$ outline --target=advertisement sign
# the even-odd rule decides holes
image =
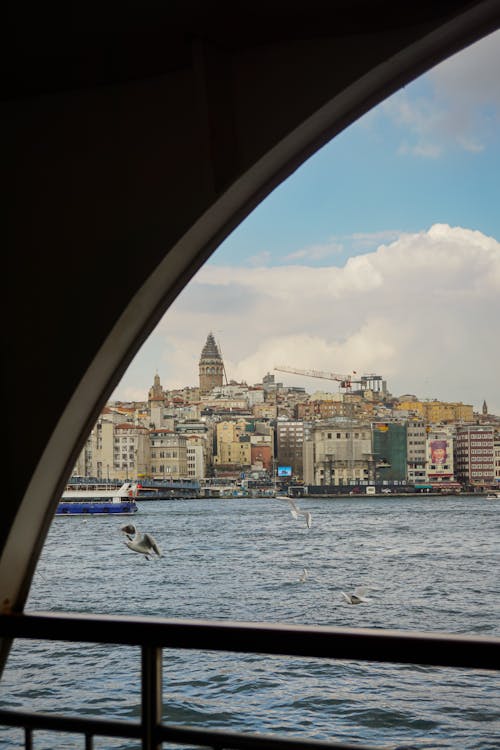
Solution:
[[[290,466],[278,466],[277,471],[277,476],[280,477],[291,477],[292,475],[292,467]]]
[[[428,465],[428,476],[447,475],[452,475],[453,471],[453,450],[451,440],[447,438],[439,437],[441,438],[432,438],[428,440],[428,453],[427,457]]]
[[[448,441],[444,439],[440,440],[429,440],[430,456],[430,463],[437,466],[447,464],[448,448]]]

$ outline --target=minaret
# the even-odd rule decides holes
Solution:
[[[215,387],[223,385],[224,366],[221,355],[212,333],[209,333],[199,361],[199,378],[200,396],[206,395]]]
[[[165,394],[162,387],[160,382],[160,378],[157,373],[154,377],[154,381],[153,386],[149,389],[148,396],[148,401],[157,401],[165,399]]]
[[[154,427],[158,429],[163,426],[163,420],[162,416],[165,404],[165,393],[161,385],[159,374],[154,375],[154,382],[148,393],[148,400],[150,419],[150,424],[154,425]]]
[[[485,416],[489,415],[488,414],[488,409],[486,401],[484,399],[482,409],[482,414]]]

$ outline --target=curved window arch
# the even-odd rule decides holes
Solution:
[[[376,286],[385,267],[385,272],[399,270],[400,275],[393,282],[392,292],[402,291],[409,294],[412,283],[423,285],[422,276],[418,275],[418,262],[411,263],[405,268],[397,268],[397,262],[402,263],[403,250],[410,248],[412,239],[418,238],[434,261],[441,245],[451,247],[460,247],[460,242],[453,244],[459,234],[459,240],[471,240],[471,246],[480,258],[479,267],[488,254],[494,256],[496,246],[483,240],[487,235],[482,232],[483,237],[479,238],[476,233],[481,230],[458,226],[453,223],[437,222],[426,228],[417,227],[414,231],[400,230],[394,235],[375,238],[368,231],[351,232],[350,242],[359,242],[358,249],[343,266],[332,264],[336,271],[327,274],[322,261],[342,251],[337,237],[331,238],[325,243],[314,243],[311,247],[299,244],[290,248],[290,252],[281,255],[283,261],[271,270],[265,250],[253,257],[247,255],[248,264],[231,269],[231,283],[240,288],[245,288],[251,291],[255,289],[249,282],[252,276],[260,276],[265,287],[268,286],[268,298],[273,302],[272,313],[284,317],[276,300],[280,298],[278,293],[286,287],[295,289],[295,296],[280,302],[290,317],[297,314],[303,318],[312,311],[319,301],[320,293],[307,296],[305,293],[313,278],[313,286],[321,276],[322,284],[326,283],[330,291],[331,303],[324,307],[325,311],[315,319],[316,329],[324,331],[324,318],[330,328],[341,325],[348,328],[351,324],[352,329],[344,341],[330,340],[330,347],[325,347],[325,339],[317,336],[310,341],[304,336],[288,341],[283,334],[275,335],[269,346],[274,363],[279,364],[274,358],[279,354],[300,355],[302,361],[296,366],[297,359],[292,362],[296,370],[307,355],[309,364],[311,353],[320,352],[323,359],[319,362],[315,361],[314,366],[320,368],[329,368],[332,355],[338,356],[342,365],[347,359],[346,354],[350,355],[352,361],[356,356],[362,358],[367,347],[375,341],[386,344],[396,339],[400,345],[402,340],[396,338],[399,330],[396,325],[384,328],[387,324],[398,320],[394,315],[392,319],[380,315],[380,310],[395,310],[389,306],[391,287],[387,285]],[[429,357],[429,351],[441,352],[443,336],[442,317],[437,316],[439,323],[434,327],[430,326],[429,319],[425,318],[426,306],[421,310],[422,316],[414,316],[410,321],[422,324],[427,333],[423,340],[416,338],[419,345],[412,350],[419,358],[423,351],[425,357]],[[247,325],[252,318],[246,314],[243,318],[245,325],[241,325],[237,333],[232,332],[232,341],[240,343],[248,336],[248,331],[257,330],[262,340],[264,331],[269,334],[269,318],[256,306],[254,313],[261,312],[253,317],[254,326]],[[363,295],[371,295],[373,316],[366,318],[366,332],[362,326],[355,329],[356,302],[359,308]],[[220,249],[220,257],[224,258],[224,254],[234,256],[242,249],[230,244],[235,241],[242,243],[244,253],[245,236],[236,237],[236,232]],[[218,269],[217,259],[214,255],[213,261],[207,269],[209,283],[218,290],[223,285],[217,280]],[[376,208],[380,209],[383,203],[381,199],[383,191],[376,192],[375,187],[380,185],[382,172],[378,172],[372,183],[371,197],[375,200]],[[426,148],[421,143],[406,144],[402,146],[400,157],[420,149],[422,157]],[[343,375],[350,374],[353,384],[358,373],[352,371],[358,360],[348,368],[337,367]],[[341,315],[338,304],[334,306],[333,301],[347,291],[344,308]],[[467,142],[465,138],[464,143],[469,153],[478,153],[478,144],[472,141]],[[249,444],[242,440],[238,444],[238,458],[245,457],[245,450]],[[344,135],[337,140],[339,151],[334,158],[341,160],[344,141]],[[310,265],[299,267],[299,271],[292,268],[300,264],[296,262],[307,257],[312,261]],[[408,107],[401,106],[397,114],[401,119],[408,115]],[[359,184],[353,179],[350,187],[353,193],[359,196]],[[344,403],[348,412],[340,416],[350,419],[353,415],[349,410],[349,398]],[[390,362],[390,346],[382,351],[385,361]],[[180,310],[189,294],[189,289],[179,299]],[[233,355],[224,338],[224,351],[228,353],[228,362]],[[378,242],[371,250],[362,245],[367,242]],[[275,399],[276,409],[274,417],[279,417],[279,399]],[[177,348],[180,353],[186,343],[185,339],[177,344]],[[369,126],[369,118],[358,125],[360,129]],[[327,469],[326,465],[318,470],[323,472],[323,487]],[[452,332],[451,319],[443,321],[448,324],[447,331]],[[416,123],[421,113],[414,111],[413,115]],[[277,204],[279,208],[280,188],[276,193]],[[413,306],[415,298],[409,295],[407,299]],[[446,278],[448,271],[447,267],[440,278]],[[233,313],[237,305],[226,307]],[[347,464],[352,459],[348,456],[342,460]],[[349,474],[344,473],[344,480],[350,481]],[[330,475],[335,474],[334,467],[330,466]],[[359,477],[361,472],[360,467],[355,467]],[[264,386],[265,373],[262,373],[262,385]],[[283,347],[284,343],[292,344],[289,348]],[[238,601],[238,597],[233,597],[233,605]],[[292,529],[308,528],[297,525]],[[215,368],[211,367],[210,374],[215,373]],[[401,283],[406,272],[405,284]],[[431,150],[426,156],[434,156]],[[413,262],[419,256],[412,255]],[[389,261],[384,268],[383,264],[384,260]],[[240,373],[236,381],[243,379]],[[171,315],[177,314],[172,307]],[[371,254],[373,257],[367,260],[366,256]],[[360,209],[359,204],[355,209],[359,213]],[[440,267],[431,265],[432,270]],[[314,165],[311,161],[311,168],[314,172]],[[344,184],[343,189],[347,190],[348,185]],[[409,304],[409,309],[414,312],[413,307]],[[350,179],[358,175],[348,175]],[[308,284],[304,283],[307,274]],[[165,388],[165,382],[162,376],[162,383]],[[432,350],[431,345],[439,347]],[[196,364],[192,368],[196,373]],[[200,284],[197,278],[194,283]],[[377,228],[375,232],[383,232]],[[295,208],[300,208],[300,202]],[[251,227],[253,219],[249,220]],[[466,231],[460,233],[457,229]],[[221,453],[217,458],[223,458]],[[371,469],[376,472],[376,466]],[[371,378],[372,372],[367,373]],[[283,192],[287,192],[284,185]],[[471,230],[473,236],[468,235]],[[233,398],[237,400],[236,393]],[[402,253],[397,253],[398,248]],[[310,531],[316,527],[312,526]]]

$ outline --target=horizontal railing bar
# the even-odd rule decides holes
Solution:
[[[231,750],[259,750],[263,747],[273,750],[385,750],[383,746],[376,747],[342,742],[297,739],[293,737],[274,736],[267,734],[254,735],[235,732],[227,732],[223,730],[207,730],[190,727],[181,727],[169,725],[161,725],[157,731],[157,738],[164,742],[171,742],[177,744],[192,745],[226,749]]]
[[[372,746],[341,742],[298,739],[291,737],[276,736],[265,734],[254,735],[222,730],[208,730],[192,727],[183,727],[172,725],[158,725],[155,730],[155,737],[158,742],[170,742],[181,745],[195,745],[200,747],[223,748],[230,750],[259,750],[264,747],[274,750],[375,750]],[[0,724],[13,727],[22,726],[30,731],[39,730],[78,733],[91,735],[137,739],[141,737],[141,726],[136,723],[106,720],[97,720],[79,717],[58,716],[41,713],[32,713],[0,710]],[[376,750],[384,750],[382,746],[377,746]]]
[[[154,647],[323,658],[493,670],[500,670],[500,638],[407,632],[391,630],[359,629],[271,624],[190,620],[174,620],[157,618],[55,613],[0,615],[0,637],[83,642],[137,646],[144,643]]]
[[[142,738],[142,728],[139,723],[116,720],[109,720],[93,719],[82,717],[73,717],[49,714],[41,712],[37,713],[17,711],[11,711],[0,709],[0,724],[5,726],[22,727],[31,731],[38,730],[65,732],[114,737],[137,739]]]

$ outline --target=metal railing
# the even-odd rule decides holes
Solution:
[[[85,750],[92,750],[94,737],[101,736],[139,740],[143,750],[160,750],[163,742],[223,750],[327,750],[368,750],[365,745],[336,742],[325,742],[168,725],[162,723],[162,651],[167,648],[263,654],[490,670],[500,670],[500,638],[426,634],[396,631],[181,620],[74,614],[35,613],[0,615],[0,637],[137,646],[141,648],[141,722],[68,717],[50,714],[0,710],[0,725],[23,728],[25,748],[31,750],[35,730],[79,733],[83,736]]]

